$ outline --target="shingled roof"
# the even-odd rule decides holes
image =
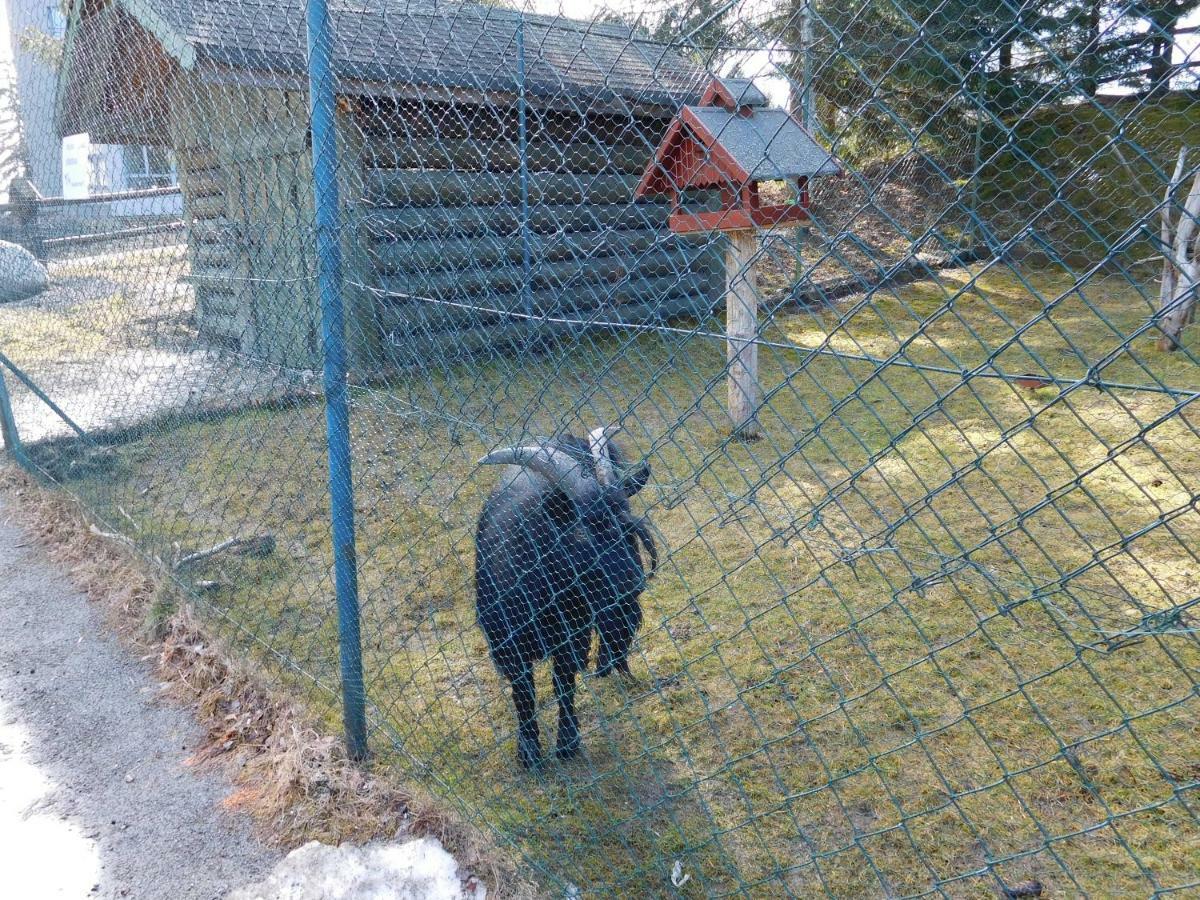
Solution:
[[[837,161],[806,132],[784,109],[756,108],[752,116],[745,116],[719,108],[687,106],[685,110],[686,120],[706,148],[718,143],[741,171],[739,178],[758,181],[839,174],[842,170]]]
[[[675,103],[694,98],[705,79],[702,71],[671,49],[639,37],[627,26],[529,14],[484,4],[409,0],[328,0],[334,43],[334,69],[342,90],[349,91],[350,81],[449,87],[487,91],[515,89],[518,68],[517,29],[524,28],[526,90],[536,95],[580,95],[623,98],[646,103]],[[113,0],[132,15],[185,69],[196,70],[205,80],[223,80],[233,69],[296,75],[306,70],[305,0]]]

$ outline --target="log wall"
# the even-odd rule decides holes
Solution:
[[[363,156],[360,238],[385,346],[397,362],[416,363],[434,342],[444,357],[448,347],[474,351],[495,347],[506,330],[516,333],[547,325],[566,332],[617,321],[645,324],[686,313],[705,313],[719,301],[723,285],[720,252],[703,238],[679,238],[665,229],[669,208],[663,203],[633,202],[633,189],[667,122],[660,119],[527,110],[527,178],[522,182],[516,109],[409,102],[389,106],[376,101],[359,109]]]
[[[366,100],[338,103],[345,302],[351,362],[358,371],[450,358],[452,351],[496,351],[509,337],[547,329],[572,333],[602,323],[648,324],[686,313],[705,313],[720,301],[723,280],[720,250],[702,238],[680,238],[666,230],[667,205],[632,201],[634,188],[666,122],[602,114],[528,111],[528,172],[523,184],[514,110],[408,101],[389,104]],[[199,331],[206,337],[279,364],[309,368],[320,364],[319,303],[316,292],[310,169],[303,95],[261,88],[198,85],[181,78],[172,138],[179,155]]]

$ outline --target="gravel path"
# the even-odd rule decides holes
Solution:
[[[34,540],[11,522],[11,505],[0,495],[0,852],[4,896],[32,900],[43,898],[133,898],[137,900],[209,900],[262,878],[281,856],[255,841],[245,820],[223,811],[218,804],[232,787],[215,776],[199,774],[182,766],[201,736],[189,713],[154,702],[156,684],[145,667],[118,645],[88,603],[48,561]]]

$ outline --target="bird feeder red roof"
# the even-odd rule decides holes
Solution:
[[[635,198],[670,194],[673,204],[668,226],[675,232],[731,231],[808,222],[808,184],[811,177],[843,173],[839,164],[785,110],[769,107],[766,96],[748,79],[714,78],[696,106],[684,106],[674,118],[635,190]],[[783,180],[796,183],[799,203],[763,205],[759,194],[760,181]],[[685,191],[719,189],[721,202],[718,210],[688,212],[683,207]]]

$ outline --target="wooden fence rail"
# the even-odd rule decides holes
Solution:
[[[175,221],[103,231],[95,231],[47,238],[40,232],[39,221],[43,209],[63,207],[68,208],[94,204],[147,199],[181,195],[179,186],[165,187],[106,193],[79,198],[27,196],[12,202],[0,204],[0,213],[11,213],[17,226],[6,236],[25,247],[39,259],[45,259],[48,250],[58,248],[157,234],[183,227],[183,221]]]

